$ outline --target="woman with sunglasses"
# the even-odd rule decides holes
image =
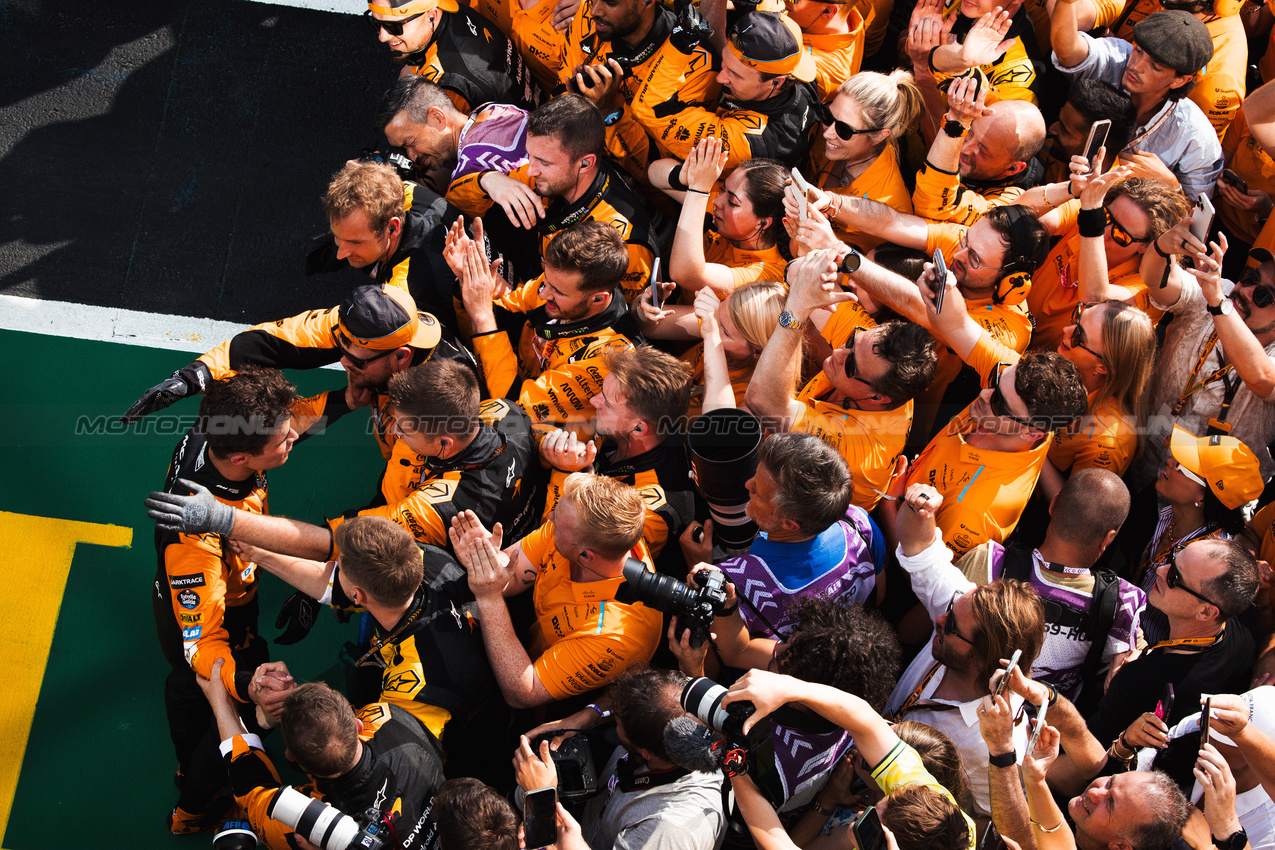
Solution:
[[[838,239],[867,251],[884,241],[882,237],[870,235],[838,219],[843,195],[872,198],[904,213],[913,213],[911,193],[900,172],[898,141],[919,119],[922,109],[921,94],[909,72],[897,70],[888,75],[867,71],[856,74],[842,83],[830,105],[821,105],[821,121],[825,128],[813,146],[806,175],[812,184],[808,202],[827,216]]]
[[[669,275],[684,291],[695,292],[707,286],[723,299],[739,286],[758,280],[782,280],[788,260],[788,238],[783,225],[783,193],[788,173],[778,161],[756,158],[743,162],[727,176],[719,192],[711,200],[712,229],[705,231],[704,218],[710,210],[710,197],[728,159],[720,139],[711,136],[697,143],[683,164],[670,158],[654,161],[649,171],[653,184],[682,204],[669,262]],[[683,190],[673,189],[674,177],[687,187]]]
[[[646,295],[635,301],[633,310],[645,338],[689,342],[700,341],[680,358],[691,366],[694,387],[688,416],[695,418],[705,411],[723,407],[741,407],[758,358],[776,327],[787,298],[787,287],[780,282],[758,281],[737,288],[722,302],[710,288],[699,290],[692,305],[668,305],[657,314]]]
[[[1155,531],[1142,557],[1137,578],[1143,590],[1149,592],[1157,580],[1159,568],[1167,563],[1171,565],[1177,553],[1195,540],[1234,537],[1245,529],[1244,505],[1261,494],[1264,486],[1256,456],[1243,442],[1231,436],[1197,437],[1179,426],[1175,426],[1169,443],[1170,455],[1155,485],[1156,492],[1167,505],[1161,509]],[[1149,643],[1167,638],[1168,625],[1164,615],[1149,607],[1142,615],[1142,630]]]

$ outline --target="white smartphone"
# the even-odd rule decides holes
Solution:
[[[810,188],[809,184],[804,178],[795,166],[791,171],[794,184],[797,188],[800,194],[800,199],[799,218],[803,220],[808,216],[808,197]]]
[[[1111,121],[1107,119],[1102,119],[1093,124],[1084,148],[1084,157],[1092,166],[1100,148],[1105,145],[1111,125]]]
[[[1046,724],[1046,720],[1048,703],[1047,702],[1038,707],[1034,724],[1027,745],[1025,753],[1029,755],[1033,754],[1035,750],[1042,731]]]
[[[994,694],[998,696],[1003,694],[1008,688],[1010,678],[1013,672],[1018,665],[1022,653],[1021,650],[1015,650],[1002,677],[997,683]]]
[[[1192,221],[1190,227],[1191,233],[1207,245],[1207,236],[1216,210],[1207,195],[1201,193],[1197,200],[1197,204],[1192,214]]]

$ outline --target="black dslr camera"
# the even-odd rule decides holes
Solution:
[[[558,777],[558,797],[564,801],[583,800],[593,796],[599,789],[597,770],[586,734],[580,733],[563,741],[556,751],[551,750],[551,755]],[[531,750],[538,753],[542,741],[555,738],[553,734],[539,736],[530,742]]]
[[[406,180],[413,179],[416,174],[416,168],[414,162],[408,157],[404,148],[399,147],[387,146],[384,151],[369,148],[365,148],[359,155],[358,160],[362,162],[371,162],[386,163],[393,167],[395,171],[401,179]]]
[[[635,599],[663,613],[670,614],[678,618],[679,628],[689,628],[691,632],[690,642],[693,647],[701,646],[709,635],[714,617],[723,613],[726,601],[724,572],[714,567],[694,574],[695,586],[680,582],[663,574],[648,572],[642,562],[629,558],[623,569],[623,575]]]

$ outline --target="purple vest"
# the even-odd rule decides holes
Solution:
[[[528,113],[517,107],[505,104],[486,104],[471,113],[459,136],[458,161],[451,177],[452,182],[470,173],[492,170],[507,174],[527,161],[525,145]]]

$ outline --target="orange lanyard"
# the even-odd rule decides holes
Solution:
[[[1222,379],[1231,368],[1230,364],[1224,364],[1200,381],[1196,381],[1205,361],[1212,352],[1217,343],[1217,334],[1215,330],[1206,342],[1189,377],[1186,385],[1178,401],[1172,408],[1172,416],[1179,416],[1185,407],[1188,400],[1193,394],[1217,380]]]
[[[942,665],[938,662],[935,662],[920,683],[905,701],[898,711],[894,715],[892,720],[897,723],[914,705],[920,699],[920,695],[936,674]]]
[[[1222,628],[1216,635],[1206,638],[1187,638],[1162,641],[1155,644],[1148,649],[1147,653],[1163,648],[1168,648],[1178,646],[1199,646],[1204,647],[1213,645],[1217,643],[1223,638],[1225,629],[1225,622]]]

